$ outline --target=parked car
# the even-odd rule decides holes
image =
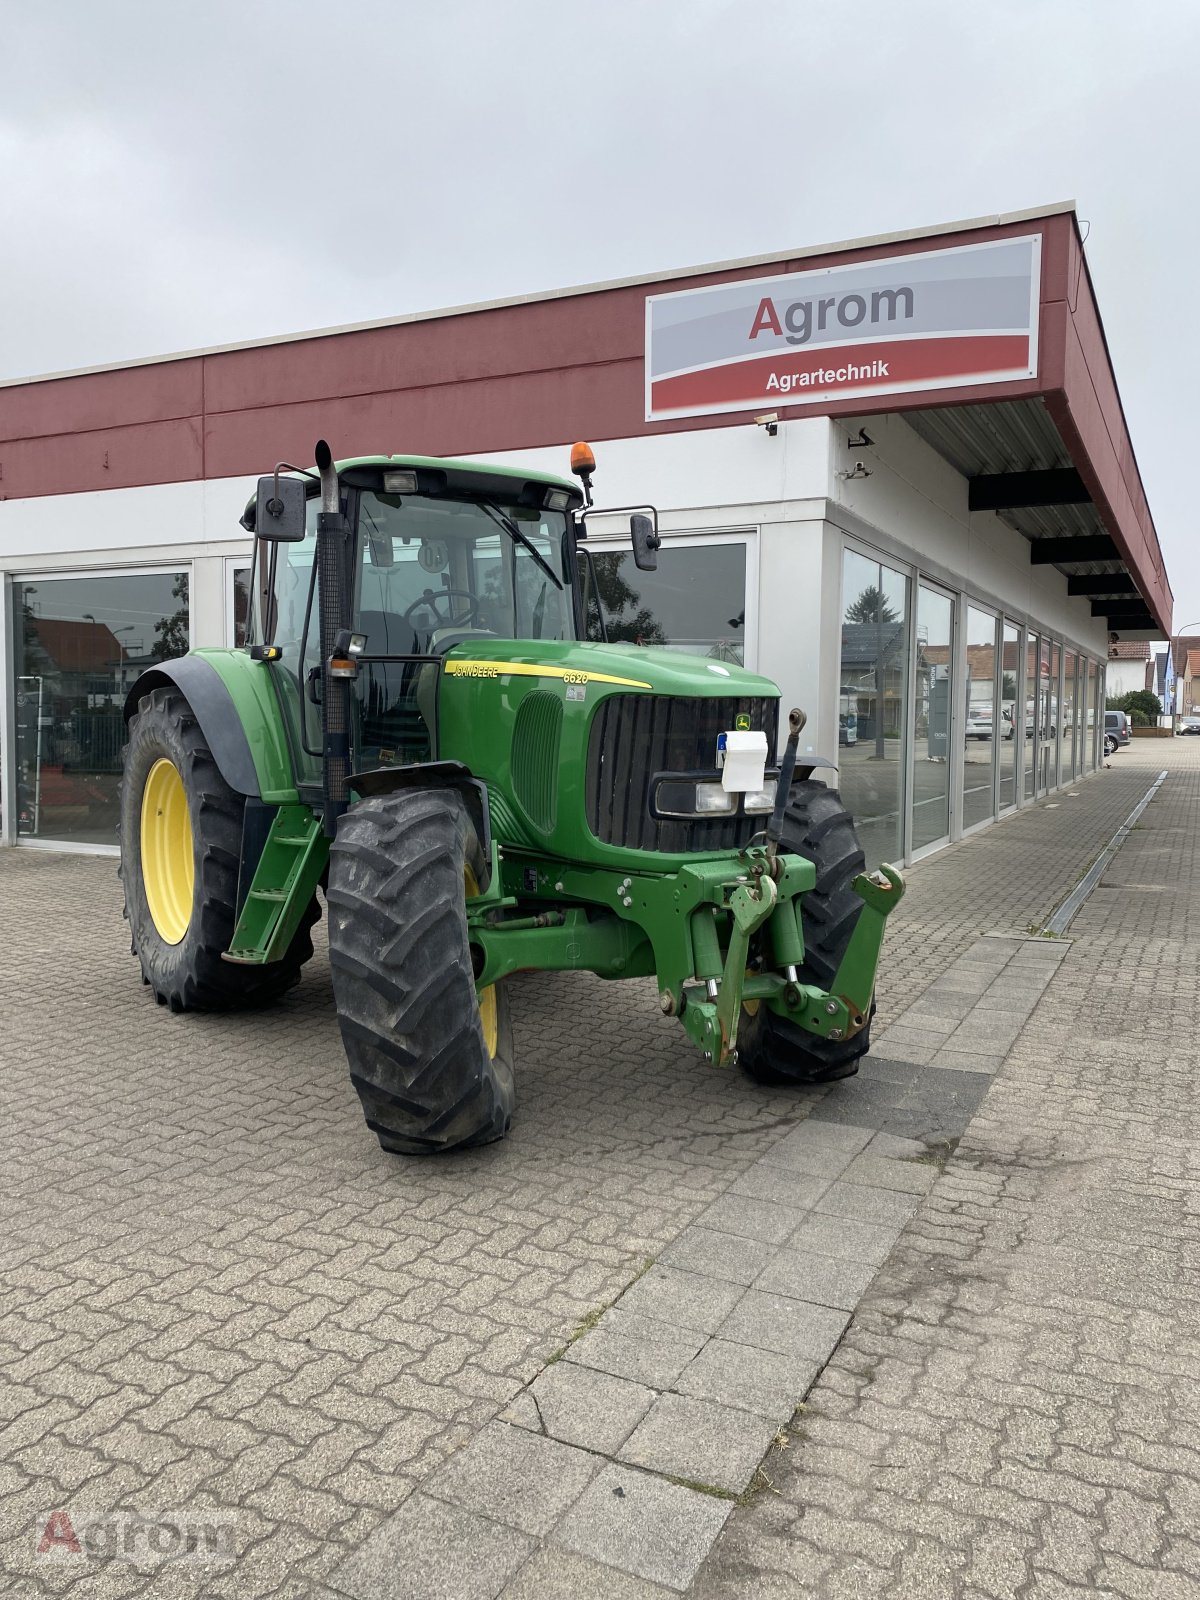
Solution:
[[[1182,735],[1200,735],[1200,717],[1190,716],[1181,719],[1176,732]]]
[[[989,740],[993,737],[993,716],[991,708],[970,709],[966,720],[965,735],[967,739]]]
[[[1105,710],[1105,743],[1106,753],[1112,753],[1108,748],[1108,736],[1112,735],[1116,742],[1113,748],[1130,744],[1132,738],[1130,718],[1125,711]]]

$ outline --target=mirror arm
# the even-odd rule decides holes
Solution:
[[[587,537],[586,519],[593,514],[601,516],[617,515],[623,513],[650,513],[655,533],[658,534],[658,515],[657,508],[650,504],[608,507],[588,505],[577,517],[576,539],[578,543]]]

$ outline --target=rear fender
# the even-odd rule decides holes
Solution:
[[[140,700],[157,688],[174,687],[186,698],[224,781],[237,793],[273,804],[294,803],[297,798],[289,753],[277,697],[267,675],[271,669],[266,663],[253,662],[243,651],[196,652],[155,666],[142,674],[129,691],[123,708],[126,725],[137,712]]]

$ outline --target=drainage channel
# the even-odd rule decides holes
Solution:
[[[1108,866],[1167,777],[1168,773],[1165,768],[1158,775],[1154,782],[1113,836],[1087,873],[1053,912],[1041,930],[1042,934],[1060,936],[1065,933],[1075,916],[1097,886]]]

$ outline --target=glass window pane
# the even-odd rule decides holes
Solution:
[[[1034,736],[1036,725],[1036,705],[1039,677],[1038,665],[1040,640],[1036,634],[1028,634],[1025,653],[1025,678],[1024,735],[1027,742],[1024,757],[1024,791],[1026,800],[1033,797],[1036,774],[1034,762]]]
[[[250,565],[235,566],[231,571],[232,597],[233,642],[234,648],[243,648],[247,643],[249,631],[250,601]]]
[[[996,641],[997,619],[969,605],[967,609],[966,674],[965,699],[966,713],[963,761],[963,799],[962,825],[965,829],[993,816],[993,778],[997,756],[1005,729],[1011,725],[1004,720],[995,701]]]
[[[839,782],[843,800],[854,817],[868,866],[902,859],[908,683],[907,636],[908,576],[848,549],[843,555],[843,603],[839,708]]]
[[[1000,737],[1002,748],[999,793],[999,807],[1002,811],[1016,804],[1024,750],[1024,739],[1018,736],[1021,719],[1017,696],[1020,665],[1020,629],[1006,620],[1003,626],[1000,703],[1001,708]]]
[[[1088,703],[1090,708],[1092,725],[1090,731],[1087,750],[1087,771],[1096,771],[1098,746],[1102,733],[1104,720],[1103,713],[1102,686],[1100,680],[1098,663],[1089,657],[1088,668]]]
[[[729,542],[680,546],[665,539],[658,553],[658,569],[652,573],[638,570],[631,551],[594,548],[590,563],[584,566],[590,638],[600,638],[596,599],[587,567],[591,565],[610,641],[659,646],[716,660],[744,664],[746,566],[746,544]]]
[[[1039,663],[1038,738],[1038,793],[1045,793],[1057,783],[1057,735],[1061,723],[1058,700],[1059,646],[1052,640],[1043,640]]]
[[[1078,657],[1074,651],[1064,651],[1063,701],[1060,721],[1062,730],[1062,780],[1069,783],[1075,777],[1077,704],[1077,687]]]
[[[913,795],[912,852],[949,836],[950,744],[952,686],[951,646],[954,602],[947,596],[920,583],[918,592],[917,647],[915,666],[915,753]]]
[[[116,841],[121,753],[124,742],[123,704],[129,688],[147,667],[185,653],[189,645],[189,574],[170,572],[42,579],[14,586],[17,693],[18,809],[20,834],[112,846]]]

